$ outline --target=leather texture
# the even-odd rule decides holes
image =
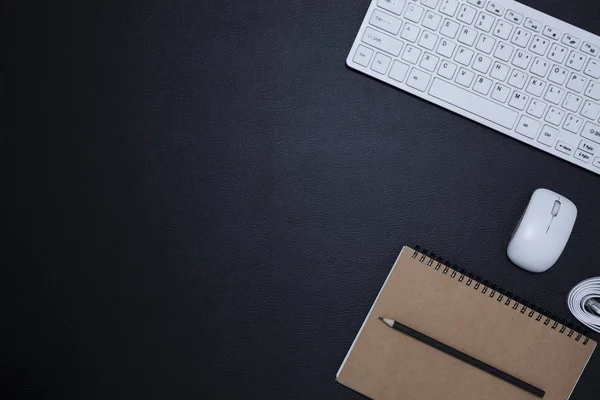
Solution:
[[[169,1],[94,1],[32,2],[9,0],[3,13],[3,118],[5,246],[2,252],[5,305],[0,385],[2,398],[111,399],[362,398],[334,381],[336,372],[402,245],[419,244],[566,318],[566,294],[579,281],[599,274],[600,177],[346,68],[344,62],[369,1],[256,0],[247,2]],[[571,199],[580,210],[573,234],[558,264],[539,276],[513,267],[505,253],[509,238],[534,189],[549,188]],[[525,3],[600,35],[596,1],[530,1]],[[600,355],[593,356],[573,395],[574,400],[600,399]],[[451,304],[422,304],[426,307],[455,307]]]

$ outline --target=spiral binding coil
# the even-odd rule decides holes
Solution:
[[[513,310],[519,311],[521,314],[525,314],[530,318],[535,318],[536,321],[542,322],[562,334],[566,332],[568,337],[572,337],[576,335],[574,339],[578,342],[583,338],[583,345],[587,345],[590,339],[587,335],[590,332],[580,326],[574,327],[574,325],[560,318],[555,314],[547,316],[548,311],[540,308],[504,290],[474,274],[465,270],[450,262],[425,249],[421,250],[421,246],[415,246],[412,258],[417,260],[422,263],[428,258],[426,265],[437,270],[441,270],[442,274],[447,275],[454,279],[458,275],[458,282],[464,282],[466,286],[473,287],[474,291],[481,289],[481,293],[486,294],[490,297],[507,306],[511,306]]]

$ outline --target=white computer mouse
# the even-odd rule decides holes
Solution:
[[[572,231],[577,215],[577,208],[570,200],[552,191],[545,189],[537,189],[533,194],[529,203],[512,237],[507,250],[508,257],[516,265],[528,271],[540,273],[547,270],[554,265],[564,250]]]

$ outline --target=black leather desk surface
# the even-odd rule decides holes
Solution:
[[[5,181],[3,226],[9,234],[2,253],[5,302],[2,355],[2,398],[115,399],[148,398],[361,398],[333,380],[339,366],[402,245],[419,243],[562,315],[570,316],[565,301],[569,289],[584,278],[599,275],[600,177],[348,69],[344,61],[369,1],[101,1],[29,2],[13,0],[6,7],[2,121]],[[537,276],[515,268],[504,255],[508,239],[534,188],[550,188],[572,199],[579,209],[579,219],[562,259],[548,272]],[[597,1],[527,0],[529,4],[600,35]],[[600,354],[595,354],[571,398],[600,399]]]

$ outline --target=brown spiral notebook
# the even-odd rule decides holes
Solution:
[[[509,293],[477,280],[462,270],[456,270],[432,256],[405,246],[396,261],[337,374],[337,381],[354,390],[374,399],[537,399],[533,395],[468,364],[388,327],[378,320],[379,315],[394,319],[416,330],[516,377],[545,391],[544,400],[568,399],[596,346],[596,342],[570,327],[535,310]]]

